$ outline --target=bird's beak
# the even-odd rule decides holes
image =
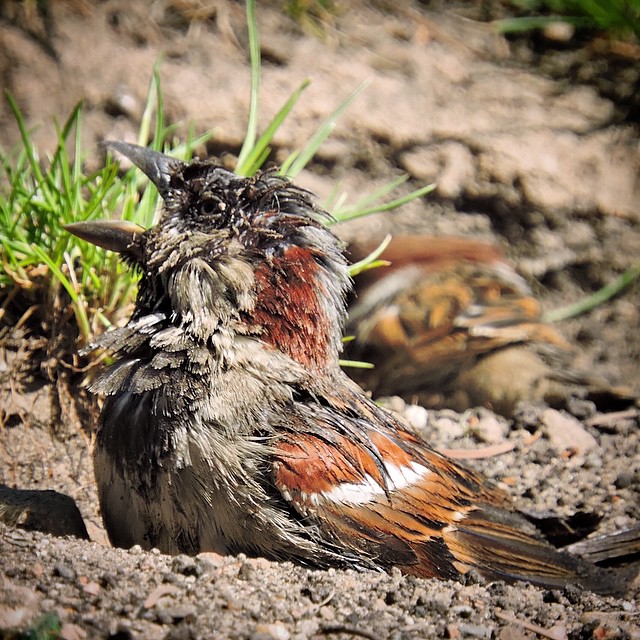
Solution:
[[[103,248],[121,253],[130,248],[136,235],[143,234],[146,229],[132,222],[121,220],[94,220],[90,221],[85,221],[64,225],[64,228],[81,239],[92,243]]]
[[[121,253],[133,250],[133,241],[136,235],[144,233],[145,229],[137,224],[127,221],[109,220],[75,222],[65,225],[65,229],[80,238],[103,248]],[[126,157],[145,173],[154,184],[163,198],[168,194],[170,184],[171,170],[182,164],[181,161],[151,149],[119,141],[105,141],[104,144],[108,149],[117,151]]]
[[[167,195],[169,187],[171,174],[171,169],[175,169],[178,165],[182,164],[181,161],[151,149],[144,147],[119,141],[105,141],[104,144],[108,149],[114,150],[122,154],[143,171],[154,184],[163,198]]]

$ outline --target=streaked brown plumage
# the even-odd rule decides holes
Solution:
[[[574,348],[554,327],[543,321],[541,307],[526,283],[514,270],[495,246],[471,239],[420,235],[395,237],[381,256],[392,265],[366,272],[355,279],[358,296],[350,310],[346,333],[356,337],[347,347],[347,357],[373,363],[375,369],[349,369],[348,373],[375,396],[396,395],[429,407],[446,407],[461,411],[474,406],[485,406],[509,417],[520,401],[546,401],[556,405],[572,394],[582,395],[589,389],[626,402],[632,401],[632,394],[623,389],[613,389],[606,382],[573,367]],[[351,258],[358,260],[366,256],[376,245],[350,245]]]
[[[119,222],[84,222],[68,227],[78,236],[117,251],[142,274],[135,310],[127,326],[104,335],[94,346],[112,350],[116,359],[93,384],[93,389],[106,396],[94,453],[101,508],[109,536],[116,546],[157,547],[168,553],[244,553],[320,567],[336,566],[377,569],[399,566],[404,572],[424,577],[457,578],[474,568],[489,579],[526,580],[549,587],[577,583],[600,592],[620,589],[620,581],[573,556],[555,551],[511,505],[508,497],[482,477],[439,454],[408,432],[397,418],[377,406],[341,371],[338,360],[349,280],[340,244],[324,224],[326,214],[313,205],[309,195],[270,171],[246,180],[209,161],[179,162],[155,152],[123,143],[110,143],[148,174],[166,202],[159,224],[148,230]]]

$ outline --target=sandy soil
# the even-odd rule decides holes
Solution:
[[[498,241],[549,308],[583,297],[632,265],[640,253],[640,140],[632,108],[602,87],[628,82],[623,61],[609,59],[609,83],[578,84],[579,70],[604,64],[594,50],[547,47],[543,55],[527,41],[508,42],[475,21],[412,6],[392,12],[381,3],[377,9],[358,6],[340,13],[319,39],[267,6],[259,10],[264,65],[261,121],[264,125],[305,77],[313,80],[289,123],[277,136],[273,157],[276,162],[303,142],[328,113],[363,80],[370,82],[299,182],[325,198],[338,186],[352,201],[406,171],[411,175],[410,188],[437,181],[436,193],[399,211],[336,228],[345,239],[403,229],[465,235]],[[37,373],[25,388],[20,343],[6,344],[0,362],[0,483],[23,489],[55,489],[76,499],[92,542],[2,527],[0,531],[0,629],[24,629],[49,611],[58,613],[64,638],[266,638],[351,637],[400,638],[640,638],[640,608],[637,591],[622,599],[603,598],[572,589],[550,592],[531,587],[483,583],[472,578],[465,585],[382,574],[335,571],[319,572],[252,559],[205,555],[192,559],[108,547],[97,508],[90,458],[91,434],[76,424],[66,425],[64,441],[50,434],[61,429],[53,391]],[[51,23],[4,6],[0,12],[0,77],[23,109],[40,145],[49,150],[56,143],[52,117],[62,120],[78,100],[84,100],[84,145],[90,150],[89,167],[102,163],[97,142],[106,137],[134,141],[153,65],[162,54],[162,78],[169,121],[193,122],[198,131],[215,127],[216,135],[204,154],[237,153],[244,131],[249,85],[243,7],[220,1],[192,17],[183,8],[197,3],[157,2],[150,7],[143,0],[70,1],[51,4]],[[522,509],[570,514],[579,510],[603,516],[597,531],[613,531],[640,521],[640,443],[637,410],[606,418],[582,409],[578,419],[531,406],[510,423],[485,411],[463,415],[426,411],[391,401],[431,443],[444,448],[470,448],[512,443],[506,454],[469,462],[510,489]],[[580,346],[582,363],[614,381],[622,381],[640,391],[638,284],[614,301],[560,328]],[[7,148],[19,139],[6,104],[0,102],[0,146]],[[577,451],[568,451],[560,435],[570,428]]]

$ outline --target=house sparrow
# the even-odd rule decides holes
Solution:
[[[373,369],[350,368],[347,373],[376,396],[396,395],[432,408],[448,408],[462,411],[475,406],[483,406],[509,417],[521,401],[541,402],[562,406],[570,396],[587,396],[615,404],[633,402],[634,396],[630,390],[612,387],[589,372],[580,371],[572,365],[576,350],[556,329],[542,319],[542,310],[527,284],[508,263],[496,246],[471,239],[421,235],[394,237],[381,256],[391,266],[367,271],[356,278],[357,298],[350,309],[346,333],[355,337],[347,346],[347,358],[373,363]],[[349,247],[350,256],[357,261],[367,256],[376,245],[355,243]]]
[[[166,205],[157,225],[147,230],[123,221],[85,221],[66,227],[79,237],[117,252],[142,274],[135,309],[127,325],[104,334],[90,347],[110,350],[116,359],[92,382],[92,391],[106,395],[93,455],[101,509],[111,543],[122,548],[138,545],[171,554],[209,551],[293,561],[317,568],[336,566],[378,570],[394,566],[419,577],[457,578],[473,569],[489,579],[523,580],[553,588],[575,583],[601,592],[619,589],[620,581],[578,558],[556,551],[513,509],[507,496],[483,477],[430,449],[391,414],[374,404],[339,366],[346,293],[351,285],[340,244],[325,225],[327,214],[314,205],[309,194],[269,170],[251,178],[239,177],[211,161],[182,162],[154,151],[118,141],[108,145],[134,162],[156,185]]]

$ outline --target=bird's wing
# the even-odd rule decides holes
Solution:
[[[507,278],[497,266],[479,265],[461,262],[442,266],[436,270],[413,266],[398,270],[371,287],[352,311],[347,332],[356,337],[349,347],[348,356],[375,363],[376,369],[362,373],[365,384],[379,393],[393,393],[400,389],[407,393],[413,389],[440,389],[480,356],[508,345],[527,342],[544,342],[564,349],[569,346],[555,330],[542,322],[540,306],[523,283]],[[501,262],[500,267],[509,268]]]
[[[357,414],[316,405],[298,406],[295,418],[296,429],[287,431],[277,443],[273,478],[275,486],[300,515],[318,525],[328,538],[357,553],[367,556],[377,566],[398,566],[405,572],[424,577],[456,578],[474,568],[489,579],[525,580],[551,588],[582,581],[593,589],[585,564],[567,554],[560,553],[537,536],[534,528],[510,507],[503,494],[470,471],[431,450],[397,425],[389,426],[390,418],[379,418],[386,415],[370,404]],[[378,421],[374,429],[367,417]]]
[[[429,350],[451,352],[462,351],[479,354],[510,343],[541,339],[558,341],[555,332],[539,333],[538,325],[542,324],[540,306],[525,286],[503,276],[502,270],[484,265],[457,263],[436,270],[411,267],[397,271],[375,285],[381,293],[376,295],[370,290],[354,310],[352,317],[358,317],[356,337],[364,343],[384,342],[393,348],[406,347],[408,351],[417,349],[420,357],[429,357]]]

